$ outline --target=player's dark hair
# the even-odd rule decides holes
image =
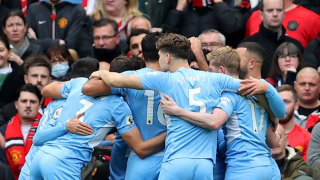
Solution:
[[[77,61],[74,63],[73,63],[71,71],[71,76],[72,78],[83,77],[89,78],[92,72],[99,70],[99,62],[98,60],[93,58],[88,58],[88,57],[86,58],[82,58]]]

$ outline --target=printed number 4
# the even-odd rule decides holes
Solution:
[[[78,102],[83,105],[85,106],[82,108],[77,112],[76,111],[76,115],[86,111],[87,110],[92,106],[94,105],[94,103],[89,101],[85,99],[82,99]],[[83,116],[78,119],[82,122],[83,122],[84,118]]]

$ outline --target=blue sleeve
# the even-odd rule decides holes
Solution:
[[[171,72],[163,73],[165,72],[153,71],[155,72],[151,72],[144,74],[139,74],[140,79],[142,86],[144,90],[157,90],[161,92],[166,92],[166,90],[168,90],[167,86],[169,81],[169,73]],[[168,88],[170,89],[172,88]]]
[[[114,94],[121,94],[122,96],[126,96],[127,92],[127,89],[125,88],[119,88],[111,87],[111,93]],[[119,74],[127,75],[131,75],[136,73],[133,73],[136,71],[126,71]]]
[[[37,131],[33,139],[33,144],[36,146],[42,146],[45,142],[50,141],[51,141],[66,133],[67,131],[66,127],[66,123],[62,123],[52,127],[50,124],[46,124],[41,130]]]
[[[282,118],[285,117],[286,113],[286,110],[285,105],[283,100],[279,95],[277,91],[272,85],[268,83],[269,89],[268,87],[268,91],[265,93],[265,97],[266,97],[269,104],[269,106],[274,115],[278,118]],[[263,80],[263,81],[267,83],[267,82]]]
[[[111,141],[103,141],[98,145],[101,146],[111,146],[112,142],[111,144]]]
[[[213,79],[213,83],[210,84],[214,87],[213,88],[221,87],[221,92],[226,91],[233,92],[237,92],[237,91],[240,86],[240,79],[238,79],[231,77],[231,76],[219,73],[211,73],[211,79]]]
[[[235,108],[237,104],[237,99],[235,97],[236,95],[230,92],[224,92],[221,96],[220,100],[216,107],[221,109],[227,113],[229,117],[231,116],[234,111]]]
[[[136,127],[135,123],[134,123],[131,111],[129,107],[125,101],[121,98],[117,97],[115,98],[120,98],[116,101],[112,101],[114,102],[113,106],[115,107],[113,112],[112,114],[113,118],[116,123],[116,127],[120,135],[121,134],[125,133]]]
[[[67,98],[70,92],[72,86],[72,82],[74,81],[70,80],[72,81],[68,81],[62,86],[60,92],[61,90],[61,95],[63,98]]]

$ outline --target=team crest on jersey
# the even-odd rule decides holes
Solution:
[[[128,126],[132,126],[134,123],[132,115],[130,115],[126,117],[126,125]]]
[[[58,24],[59,28],[63,29],[64,27],[65,29],[68,23],[68,20],[65,18],[61,18],[60,20],[59,18]]]
[[[228,104],[229,102],[230,104],[230,99],[226,97],[221,97],[221,104],[227,106]]]
[[[287,28],[292,31],[298,30],[297,29],[299,25],[296,21],[291,21],[289,22],[288,23]]]
[[[58,118],[60,115],[62,111],[62,108],[57,108],[59,109],[56,109],[53,116],[54,118]]]

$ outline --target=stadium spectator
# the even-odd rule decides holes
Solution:
[[[46,55],[50,61],[51,63],[52,68],[51,70],[52,80],[55,81],[67,81],[71,79],[71,67],[74,62],[74,61],[68,49],[65,45],[54,45],[48,48]]]
[[[307,152],[310,139],[311,135],[308,131],[298,125],[294,122],[294,111],[298,109],[298,102],[297,104],[298,99],[297,95],[294,89],[291,85],[282,85],[278,87],[277,88],[280,96],[283,100],[286,106],[286,110],[287,114],[284,118],[279,118],[279,122],[282,126],[285,132],[288,137],[288,145],[300,151],[304,160],[307,161]]]
[[[314,127],[313,131],[312,132],[311,139],[309,144],[308,153],[308,164],[311,169],[312,173],[312,175],[315,180],[320,179],[320,155],[319,151],[320,145],[320,123],[317,123]]]
[[[134,18],[129,22],[127,29],[127,34],[130,35],[132,31],[132,30],[137,29],[144,29],[150,31],[151,29],[151,24],[150,22],[146,17],[142,16],[138,16]]]
[[[260,30],[256,33],[243,40],[242,42],[256,42],[262,45],[265,50],[265,54],[263,63],[262,68],[262,78],[267,78],[268,73],[270,69],[272,58],[278,46],[284,42],[291,42],[297,46],[302,53],[303,49],[299,41],[290,37],[286,36],[286,30],[282,24],[284,16],[284,4],[283,0],[262,0],[260,8],[260,15],[262,22],[260,25]]]
[[[148,30],[142,29],[133,29],[133,30],[129,36],[128,35],[127,41],[129,48],[129,55],[132,56],[141,56],[142,50],[141,44],[142,40],[149,32]]]
[[[11,122],[0,127],[0,132],[5,138],[6,142],[5,149],[5,155],[8,162],[14,174],[15,180],[17,180],[19,176],[21,168],[25,162],[25,157],[28,153],[31,146],[33,142],[33,136],[34,136],[40,120],[41,116],[38,111],[42,97],[39,89],[31,84],[24,84],[20,89],[18,93],[19,97],[15,103],[18,113],[13,117]]]
[[[83,8],[79,3],[79,0],[41,0],[41,2],[34,3],[28,8],[27,13],[27,20],[29,36],[36,40],[37,43],[41,44],[45,51],[53,44],[65,44],[70,49],[76,49],[77,39],[82,29],[82,23],[85,17],[85,12]]]
[[[277,87],[284,84],[288,84],[293,86],[295,81],[297,72],[298,72],[303,68],[305,67],[305,63],[301,53],[297,47],[292,43],[288,42],[284,42],[277,48],[274,54],[268,77],[266,80],[267,81],[274,86]]]
[[[27,26],[25,18],[20,10],[11,10],[3,17],[2,22],[2,26],[4,33],[7,36],[12,49],[12,51],[9,56],[10,61],[15,61],[18,65],[22,65],[27,58],[34,55],[44,54],[43,50],[40,45],[39,45],[33,41],[35,40],[30,40],[26,35],[28,26]]]
[[[37,55],[39,56],[34,56],[27,59],[24,64],[24,70],[26,73],[24,76],[24,82],[26,83],[30,83],[35,86],[40,90],[45,86],[51,82],[51,65],[47,57],[45,56]],[[0,112],[1,116],[1,122],[0,124],[3,124],[7,122],[17,113],[17,109],[15,107],[14,102],[10,102],[2,107]],[[41,107],[39,111],[42,115],[42,111],[47,105],[51,100],[51,98],[43,98],[41,101]]]
[[[121,54],[121,50],[119,46],[120,40],[120,36],[118,32],[118,28],[117,24],[114,20],[106,18],[98,20],[93,23],[93,38],[94,42],[93,51],[93,57],[94,57],[101,62],[105,62],[109,64],[113,59]]]
[[[277,130],[277,132],[280,136],[280,141],[278,146],[270,149],[272,156],[276,161],[281,172],[281,179],[283,180],[287,179],[300,180],[312,180],[310,170],[307,164],[302,157],[302,155],[300,151],[289,146],[288,145],[288,137],[285,132],[281,125],[278,125]]]
[[[10,48],[8,40],[4,37],[0,37],[0,68],[0,108],[4,105],[11,102],[15,100],[15,90],[17,90],[23,83],[23,75],[20,73],[23,72],[23,68],[14,62],[9,60],[10,52]]]
[[[216,50],[217,49],[226,45],[226,39],[224,35],[218,31],[214,29],[209,29],[204,31],[197,37],[200,39],[202,47],[202,49],[206,49],[212,51]]]
[[[309,67],[305,67],[299,71],[297,75],[296,80],[294,83],[294,87],[297,93],[298,99],[299,108],[298,109],[294,111],[294,122],[303,128],[306,129],[310,127],[308,122],[307,119],[310,114],[312,114],[320,112],[319,110],[320,106],[319,96],[320,86],[320,80],[319,73],[313,68]]]
[[[284,0],[284,9],[285,15],[282,24],[284,26],[286,34],[290,37],[295,39],[299,41],[304,48],[306,48],[307,44],[311,41],[317,38],[317,37],[320,32],[320,16],[314,12],[305,8],[299,4],[295,4],[293,1],[295,0]],[[246,29],[246,33],[245,37],[251,36],[259,31],[259,25],[261,22],[262,17],[261,16],[261,11],[257,10],[257,11],[253,12],[247,22]],[[260,6],[264,2],[265,4],[265,0],[262,0]],[[311,2],[309,1],[303,1],[306,2]]]

